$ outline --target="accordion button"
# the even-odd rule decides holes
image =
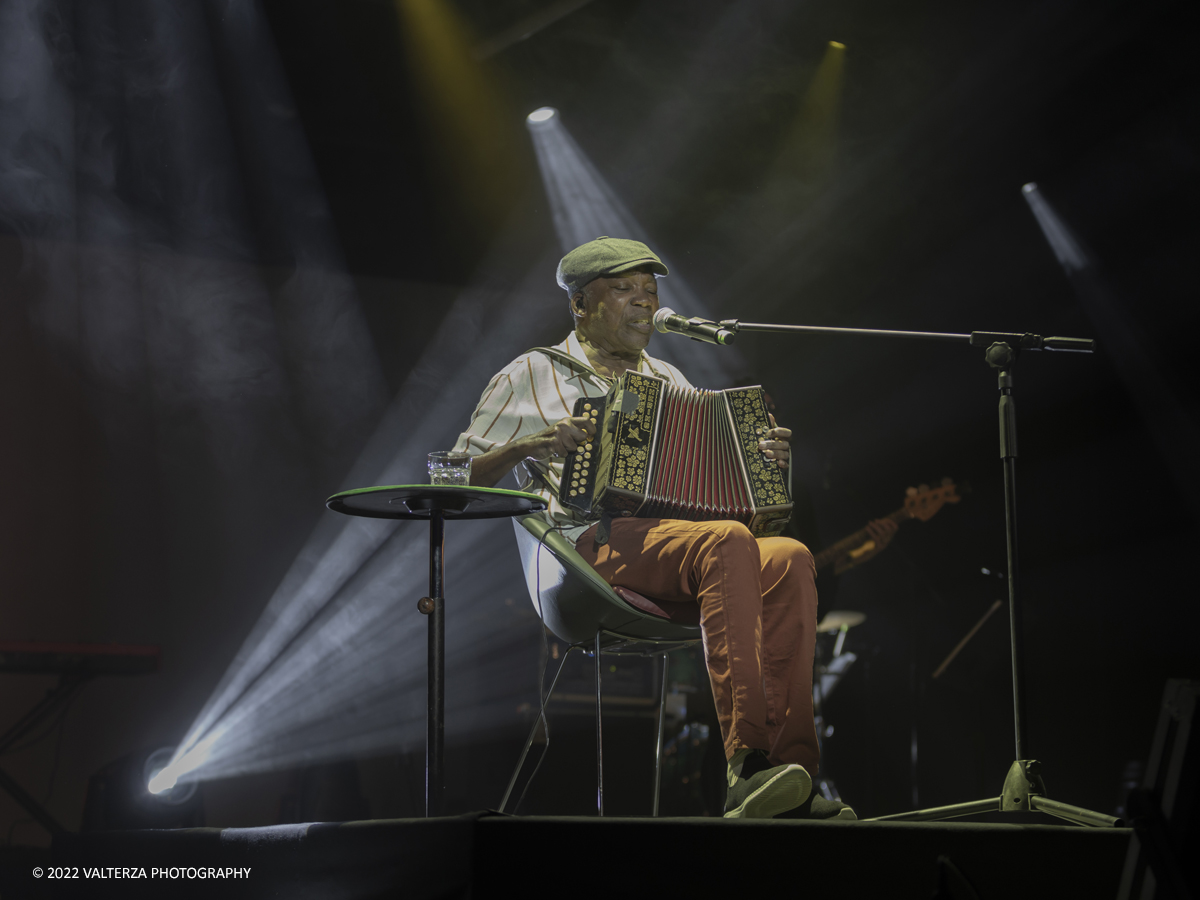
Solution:
[[[591,452],[585,452],[584,455],[584,460],[590,460],[591,456]]]
[[[583,408],[585,412],[586,411],[593,409],[592,408],[590,404],[585,404]]]

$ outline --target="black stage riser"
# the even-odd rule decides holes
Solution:
[[[364,900],[371,898],[437,898],[498,896],[503,889],[550,893],[567,890],[572,898],[625,896],[668,897],[739,896],[764,890],[809,896],[929,898],[935,889],[938,856],[945,856],[974,884],[981,899],[1115,895],[1129,838],[1127,829],[1088,829],[1065,826],[967,823],[833,823],[691,819],[512,817],[477,814],[429,820],[396,820],[241,829],[120,832],[64,835],[53,846],[53,865],[80,869],[78,880],[9,878],[6,897],[265,898]],[[246,879],[84,879],[84,870],[94,867],[172,867],[251,868]]]

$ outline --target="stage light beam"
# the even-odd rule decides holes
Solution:
[[[423,137],[429,142],[430,162],[441,170],[445,188],[467,213],[466,218],[454,217],[455,230],[472,229],[481,240],[502,221],[515,196],[517,162],[515,156],[516,137],[496,75],[486,71],[473,52],[474,41],[464,20],[447,0],[395,0],[417,102],[427,124]]]
[[[177,778],[169,773],[165,774],[166,766],[162,769],[158,770],[153,773],[148,784],[148,789],[151,794],[158,795],[173,788],[177,783]]]
[[[427,586],[427,534],[423,529],[328,513],[287,573],[233,663],[180,744],[167,768],[156,776],[155,787],[280,769],[415,747],[424,735],[425,621],[409,603],[397,604],[397,598],[421,596]],[[546,253],[523,278],[488,279],[487,284],[464,290],[439,326],[353,470],[346,487],[423,481],[427,448],[452,444],[491,375],[528,346],[528,323],[543,315],[557,253]],[[536,655],[524,652],[539,632],[531,608],[519,615],[496,600],[525,594],[509,523],[476,522],[454,527],[447,536],[449,559],[456,565],[446,589],[456,609],[447,642],[448,668],[460,665],[482,673],[467,692],[448,682],[446,738],[529,727],[514,711],[536,695]],[[496,654],[497,645],[513,647],[511,654]]]
[[[1039,191],[1036,182],[1029,182],[1022,187],[1022,194],[1058,261],[1068,275],[1083,271],[1091,265],[1091,261],[1077,238],[1055,212]]]
[[[1042,193],[1035,181],[1022,186],[1022,195],[1069,282],[1082,310],[1092,324],[1101,350],[1109,360],[1134,401],[1159,451],[1193,515],[1200,515],[1200,484],[1195,475],[1194,448],[1200,445],[1200,427],[1190,415],[1170,379],[1166,377],[1131,313],[1128,302],[1105,274],[1084,241]]]
[[[823,183],[834,167],[844,78],[845,44],[831,40],[810,82],[773,166],[773,174],[779,177],[813,183]]]
[[[550,107],[541,107],[526,116],[526,124],[534,146],[556,233],[563,253],[603,235],[633,238],[655,247],[655,243],[565,127],[558,111]],[[732,386],[748,368],[739,350],[730,347],[715,349],[690,341],[665,336],[656,341],[650,352],[688,373],[702,387],[721,388]],[[709,317],[707,306],[694,292],[679,269],[660,248],[655,248],[672,274],[658,282],[660,304],[692,316]],[[563,307],[564,325],[567,315],[565,301]]]

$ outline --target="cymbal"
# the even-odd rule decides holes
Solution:
[[[866,619],[866,615],[862,612],[847,610],[834,610],[826,614],[817,627],[818,633],[830,633],[840,631],[843,627],[850,628],[862,624]]]

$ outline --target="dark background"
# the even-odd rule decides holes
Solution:
[[[1030,750],[1044,762],[1051,796],[1110,812],[1127,762],[1145,759],[1165,678],[1199,675],[1191,548],[1196,537],[1194,343],[1197,180],[1196,61],[1181,3],[836,3],[596,0],[485,62],[511,131],[483,135],[509,163],[499,208],[474,222],[426,129],[395,6],[383,0],[263,0],[261,5],[378,363],[377,385],[341,444],[310,453],[318,438],[303,429],[255,449],[261,471],[288,468],[271,483],[232,483],[219,461],[187,447],[188,422],[128,429],[113,443],[111,409],[98,400],[84,365],[49,337],[33,313],[47,284],[29,274],[26,219],[5,211],[0,392],[5,424],[0,515],[4,639],[139,641],[164,645],[165,671],[151,680],[94,683],[56,738],[3,763],[30,785],[55,785],[49,807],[71,827],[79,821],[87,775],[122,754],[179,740],[347,471],[384,398],[400,389],[451,299],[494,261],[501,235],[513,273],[557,244],[522,116],[548,104],[697,293],[720,315],[748,320],[941,331],[1027,331],[1101,338],[1097,356],[1025,354],[1016,371],[1021,455],[1018,467]],[[796,474],[811,495],[821,535],[829,542],[900,505],[905,487],[950,476],[973,491],[929,522],[906,525],[885,555],[840,579],[835,604],[869,616],[848,638],[860,661],[830,704],[829,769],[862,816],[902,810],[913,803],[912,733],[919,735],[918,802],[929,805],[996,794],[1012,756],[1006,627],[998,614],[937,682],[931,671],[1002,591],[1005,542],[993,375],[979,352],[957,346],[744,335],[738,344],[796,436]],[[847,45],[835,165],[819,172],[780,164],[806,90],[831,39]],[[283,771],[208,785],[209,824],[266,824],[287,815],[336,818],[362,808],[302,806],[304,774]],[[449,760],[454,808],[494,807],[517,748],[510,732],[458,742]],[[372,815],[414,815],[420,810],[418,752],[359,759],[356,774]],[[570,729],[533,802],[540,811],[587,811],[591,774],[588,720]],[[1097,260],[1086,280],[1065,275],[1020,193],[1033,180]],[[466,0],[452,5],[480,41],[544,7],[542,0]],[[616,726],[613,782],[646,780],[650,727],[636,717]],[[259,216],[247,263],[266,274],[294,264]],[[50,684],[43,678],[9,675],[4,712],[12,719]],[[44,840],[2,796],[0,822],[17,844]],[[529,345],[562,338],[567,319],[558,307],[531,327]],[[182,506],[181,495],[226,492],[219,515],[210,496]],[[528,680],[539,641],[521,645]],[[354,783],[343,767],[328,783]],[[445,411],[465,423],[470,409]]]

